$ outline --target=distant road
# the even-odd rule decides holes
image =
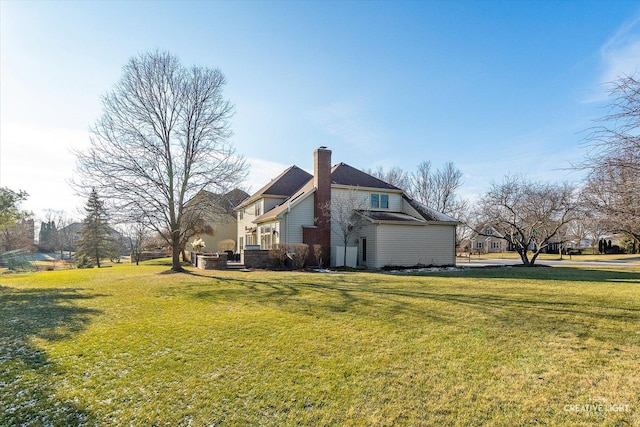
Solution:
[[[565,265],[596,266],[615,266],[619,267],[624,266],[640,266],[640,257],[629,258],[620,260],[592,261],[583,261],[569,260],[568,257],[563,260],[549,260],[537,259],[535,265]],[[499,266],[506,266],[521,265],[522,261],[518,259],[482,259],[472,258],[471,260],[458,258],[456,261],[456,267],[476,267]]]

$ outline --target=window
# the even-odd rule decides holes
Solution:
[[[379,194],[371,194],[371,208],[379,208]]]
[[[487,229],[485,234],[488,236],[491,236],[492,234],[492,229],[488,228],[490,229]]]
[[[500,249],[501,245],[500,246],[500,242],[492,242],[491,245],[492,249]]]
[[[261,205],[259,202],[254,205],[254,212],[255,216],[257,216],[261,215]]]
[[[389,207],[389,195],[387,194],[380,194],[372,193],[370,196],[370,204],[371,208],[377,208],[388,209]]]
[[[388,209],[389,205],[389,196],[386,194],[381,194],[380,197],[380,207],[384,209]]]
[[[477,242],[477,249],[482,249],[483,247],[483,242]]]
[[[243,220],[244,214],[244,209],[243,209],[239,211],[238,214],[239,220]]]

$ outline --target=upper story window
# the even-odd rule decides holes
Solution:
[[[243,220],[244,216],[244,209],[240,209],[242,210],[239,210],[238,214],[239,220]]]
[[[255,216],[258,216],[262,214],[262,208],[260,203],[256,203],[254,206],[254,212]]]
[[[372,193],[370,196],[370,204],[371,208],[377,208],[388,209],[389,207],[389,195],[387,194],[380,194]]]

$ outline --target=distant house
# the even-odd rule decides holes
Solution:
[[[347,252],[354,254],[350,265],[376,269],[389,266],[438,265],[455,265],[455,232],[457,220],[432,210],[411,199],[403,190],[385,182],[344,163],[331,166],[331,151],[322,146],[314,151],[314,176],[295,166],[289,168],[237,206],[238,241],[242,250],[253,247],[268,249],[279,243],[304,243],[310,245],[319,244],[326,248],[325,255],[331,254],[331,265],[341,265],[341,258],[334,255],[339,251],[345,251],[335,224],[331,224],[330,213],[326,208],[330,202],[334,205],[340,195],[353,190],[370,207],[357,213],[364,216],[363,226],[355,232],[348,243]]]
[[[22,219],[15,224],[0,231],[0,255],[4,252],[21,249],[25,249],[32,250],[34,247],[34,219]]]
[[[207,233],[195,233],[193,237],[198,237],[205,241],[205,252],[219,252],[218,247],[221,241],[233,241],[234,247],[234,252],[238,251],[236,214],[234,210],[234,207],[250,196],[247,193],[239,189],[235,189],[223,194],[218,194],[203,190],[198,193],[186,206],[186,212],[196,206],[198,210],[197,214],[203,218],[203,226],[210,231]],[[190,244],[187,244],[187,251],[191,250]]]
[[[60,247],[57,249],[65,251],[72,252],[77,251],[77,245],[82,236],[83,222],[74,222],[66,226],[56,230],[56,233],[60,242]],[[128,253],[129,249],[122,233],[111,227],[109,227],[110,234],[110,238],[117,242],[125,242],[121,246],[120,250],[123,254]]]
[[[468,243],[467,243],[471,250],[471,253],[477,254],[490,253],[498,253],[513,250],[510,244],[498,230],[491,226],[485,226],[480,233],[474,232],[471,236]]]

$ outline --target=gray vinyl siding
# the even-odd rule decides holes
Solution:
[[[380,224],[377,228],[377,232],[375,264],[368,263],[370,268],[381,268],[385,266],[411,266],[419,264],[426,265],[455,265],[455,227],[448,225],[433,225],[419,226]]]
[[[263,212],[261,213],[266,213],[283,202],[286,198],[280,197],[269,197],[263,199]]]
[[[358,263],[372,269],[377,268],[377,252],[376,248],[377,244],[377,228],[379,227],[374,224],[368,224],[360,229],[357,233],[358,241],[359,239],[358,248]],[[367,238],[367,251],[366,262],[362,263],[362,239]]]
[[[303,226],[310,226],[314,225],[314,198],[312,194],[309,196],[292,206],[290,212],[282,214],[281,225],[280,242],[287,243],[303,243]]]

